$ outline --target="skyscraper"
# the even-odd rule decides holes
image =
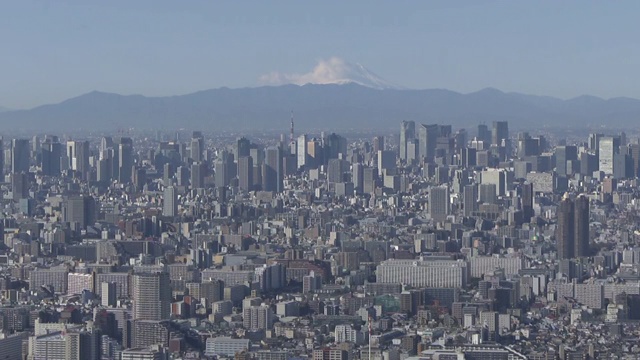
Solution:
[[[492,145],[501,146],[503,141],[504,140],[508,140],[509,138],[508,121],[494,121],[492,131]]]
[[[62,145],[58,142],[57,137],[46,137],[42,145],[41,153],[41,166],[43,175],[50,176],[59,176],[61,170],[60,165],[62,153]]]
[[[96,218],[96,208],[95,199],[91,196],[71,196],[66,199],[63,214],[64,222],[77,223],[81,229],[85,229],[87,226],[95,224]]]
[[[251,191],[253,187],[253,159],[249,156],[243,156],[238,159],[238,171],[239,189],[246,191]]]
[[[364,189],[364,166],[360,163],[354,163],[352,166],[352,182],[354,185],[354,189],[357,194],[362,194]]]
[[[191,181],[190,181],[192,189],[200,188],[204,188],[204,181],[205,177],[206,167],[204,163],[195,163],[191,165]]]
[[[163,216],[172,217],[177,216],[178,210],[178,203],[177,192],[174,186],[169,186],[164,189],[163,198]]]
[[[204,139],[201,132],[198,131],[194,131],[191,141],[190,150],[190,156],[194,163],[203,162]]]
[[[589,231],[590,216],[589,199],[584,195],[579,195],[574,202],[574,206],[575,216],[574,214],[575,226],[574,234],[575,236],[574,253],[575,257],[585,257],[589,255],[590,236]]]
[[[380,150],[377,152],[378,168],[378,176],[388,175],[392,174],[391,175],[395,174],[396,162],[395,152],[388,150]]]
[[[133,155],[133,143],[131,138],[126,137],[122,137],[118,146],[118,162],[119,168],[118,175],[118,181],[124,184],[129,183],[132,181]]]
[[[235,152],[235,158],[238,159],[241,157],[246,156],[250,156],[250,152],[251,144],[250,140],[247,139],[243,137],[236,141]]]
[[[265,155],[264,169],[262,178],[263,184],[262,186],[264,191],[273,191],[278,192],[282,191],[283,183],[283,174],[282,157],[280,149],[275,147],[266,148]]]
[[[449,190],[447,186],[438,186],[436,187],[431,187],[429,193],[429,214],[431,218],[437,221],[444,221],[450,213],[449,194]]]
[[[169,319],[172,296],[169,275],[167,272],[158,272],[154,273],[141,273],[133,275],[133,316],[134,320],[160,320]]]
[[[377,136],[373,138],[373,150],[376,154],[378,151],[382,151],[385,150],[385,140],[384,136]]]
[[[400,136],[400,143],[399,145],[400,159],[406,162],[407,158],[407,143],[415,138],[415,121],[404,121],[401,123]]]
[[[13,139],[12,142],[11,154],[12,158],[12,165],[11,169],[12,173],[29,172],[30,158],[29,139]]]
[[[434,124],[429,125],[421,124],[418,131],[419,156],[421,159],[425,159],[429,162],[434,156],[438,137],[440,133],[440,129],[438,125]]]
[[[485,124],[479,124],[477,128],[477,140],[481,141],[487,144],[491,142],[491,133],[488,128],[489,127]]]
[[[14,201],[19,201],[20,199],[24,199],[29,197],[29,178],[27,174],[23,172],[18,173],[11,173],[11,181],[12,197]]]
[[[577,146],[559,146],[555,148],[556,167],[556,171],[558,175],[563,176],[572,175],[568,173],[567,161],[577,161],[578,157]]]
[[[465,216],[471,216],[475,210],[476,212],[478,208],[478,189],[477,184],[472,184],[466,185],[464,187],[463,199],[464,213]]]
[[[572,258],[574,232],[573,203],[566,193],[563,199],[562,199],[558,208],[557,217],[557,227],[556,234],[558,259],[568,259]]]
[[[330,159],[328,164],[327,171],[327,181],[330,183],[336,183],[343,182],[343,175],[347,168],[348,170],[348,164],[345,160],[337,159]]]
[[[534,214],[533,206],[535,193],[534,194],[533,183],[525,183],[522,187],[522,193],[521,198],[523,214],[525,222],[529,222]]]
[[[598,143],[598,150],[599,170],[603,172],[607,175],[613,175],[614,171],[614,154],[619,153],[620,140],[619,138],[611,137],[601,137]]]
[[[332,133],[326,137],[324,147],[324,161],[326,162],[331,159],[337,159],[340,155],[345,156],[347,151],[347,143],[346,139],[342,136]]]
[[[298,168],[302,168],[306,166],[308,157],[307,148],[308,144],[307,139],[307,134],[303,134],[298,137],[297,144],[297,164]]]
[[[67,141],[67,158],[69,162],[68,168],[73,171],[76,177],[83,179],[87,179],[88,174],[89,170],[89,151],[90,153],[89,145],[90,147],[89,141]]]

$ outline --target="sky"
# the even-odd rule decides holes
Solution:
[[[607,98],[623,96],[640,98],[640,44],[639,1],[542,0],[538,1],[360,1],[175,1],[155,0],[65,1],[3,0],[0,5],[0,107],[19,109],[59,102],[94,90],[108,92],[154,96],[178,95],[219,87],[251,87],[263,85],[266,74],[278,74],[282,79],[301,78],[329,59],[361,64],[389,82],[413,89],[443,88],[466,93],[492,87],[505,91],[570,98],[585,94]]]

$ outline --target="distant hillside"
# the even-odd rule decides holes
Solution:
[[[294,110],[297,129],[301,131],[308,129],[395,128],[402,119],[425,123],[446,123],[458,126],[474,126],[480,122],[490,123],[495,120],[506,120],[511,122],[513,128],[547,125],[556,126],[579,126],[605,124],[612,126],[635,126],[640,118],[640,100],[627,98],[602,99],[589,96],[583,96],[569,100],[502,92],[495,89],[485,89],[471,94],[462,94],[446,90],[378,90],[355,84],[338,85],[290,85],[235,89],[223,88],[203,91],[185,95],[165,97],[124,96],[116,94],[93,92],[52,105],[46,105],[27,110],[0,112],[0,129],[43,130],[92,129],[107,130],[125,127],[174,129],[183,128],[211,130],[288,129],[290,112]]]

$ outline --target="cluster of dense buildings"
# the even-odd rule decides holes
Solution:
[[[91,134],[80,141],[49,135],[0,144],[0,168],[3,172],[0,265],[0,359],[191,359],[224,358],[267,360],[434,359],[632,359],[640,356],[640,237],[638,177],[640,173],[640,144],[627,141],[626,134],[607,136],[600,134],[550,141],[555,135],[510,134],[506,121],[479,126],[474,137],[449,125],[423,125],[405,120],[398,134],[368,138],[330,134],[270,137],[209,137],[194,131],[188,139],[143,136],[97,137]]]

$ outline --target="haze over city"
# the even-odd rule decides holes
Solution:
[[[240,2],[110,1],[7,1],[0,3],[0,255],[0,360],[552,360],[639,359],[640,347],[640,94],[637,2],[519,1],[303,1]]]

